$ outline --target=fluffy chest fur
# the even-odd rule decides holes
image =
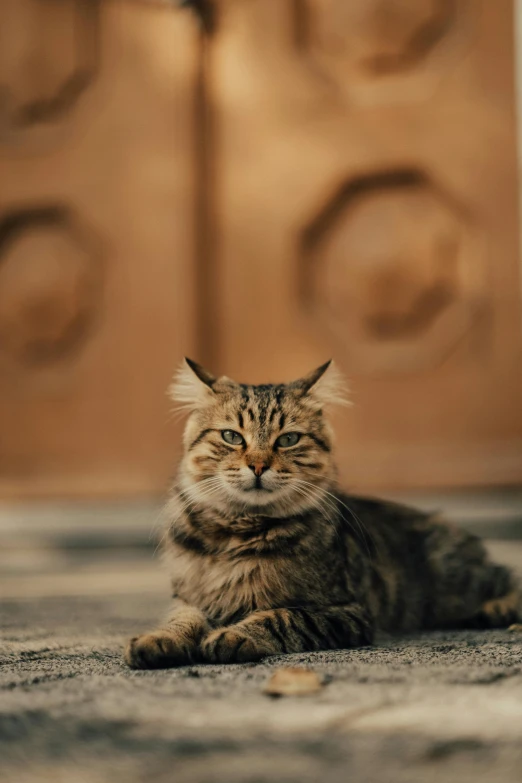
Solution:
[[[258,609],[264,609],[277,605],[282,605],[290,600],[295,589],[295,580],[292,576],[290,563],[284,563],[279,557],[277,562],[260,558],[249,557],[233,562],[221,557],[206,556],[203,562],[201,557],[174,544],[170,549],[169,558],[174,594],[202,610],[210,620],[218,624],[236,620]]]
[[[240,619],[253,611],[301,603],[318,603],[323,600],[324,588],[330,581],[336,554],[328,547],[329,535],[316,515],[307,515],[275,521],[262,518],[241,518],[224,522],[218,516],[205,510],[180,515],[170,529],[166,553],[172,580],[174,594],[198,608],[216,624]]]

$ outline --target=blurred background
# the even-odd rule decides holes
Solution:
[[[242,382],[289,381],[333,356],[350,381],[353,408],[336,418],[341,479],[352,490],[397,496],[449,510],[457,519],[493,536],[522,535],[522,291],[519,247],[520,127],[522,32],[518,3],[508,0],[225,0],[178,3],[158,0],[0,0],[0,544],[3,595],[106,589],[109,582],[138,590],[157,589],[157,568],[137,569],[138,551],[150,551],[160,507],[180,453],[181,421],[172,416],[165,389],[184,354]]]

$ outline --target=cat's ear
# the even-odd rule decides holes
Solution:
[[[334,405],[349,405],[346,381],[334,362],[330,360],[314,370],[304,377],[298,380],[295,384],[300,391],[302,395],[307,397],[319,408]]]
[[[181,366],[177,372],[169,389],[169,395],[172,400],[177,403],[179,407],[193,410],[206,406],[214,397],[215,393],[213,387],[217,379],[209,372],[192,360],[185,358]]]

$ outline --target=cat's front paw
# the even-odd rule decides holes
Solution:
[[[192,647],[186,643],[186,639],[180,639],[163,631],[157,631],[130,639],[125,652],[125,660],[129,667],[136,669],[157,669],[174,667],[193,663],[196,656],[196,644]]]
[[[207,663],[232,663],[255,662],[275,652],[271,647],[269,643],[255,638],[249,634],[247,630],[237,626],[218,629],[209,634],[201,643],[201,656]]]

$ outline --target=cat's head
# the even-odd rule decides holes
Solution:
[[[190,502],[204,502],[213,507],[238,513],[289,514],[317,505],[325,488],[332,482],[334,470],[332,459],[332,433],[323,411],[332,404],[345,402],[345,391],[341,376],[332,362],[328,362],[302,378],[288,384],[270,385],[244,385],[225,377],[217,378],[187,358],[178,372],[170,391],[173,400],[190,411],[184,434],[185,451],[181,466],[180,479],[181,487]]]

